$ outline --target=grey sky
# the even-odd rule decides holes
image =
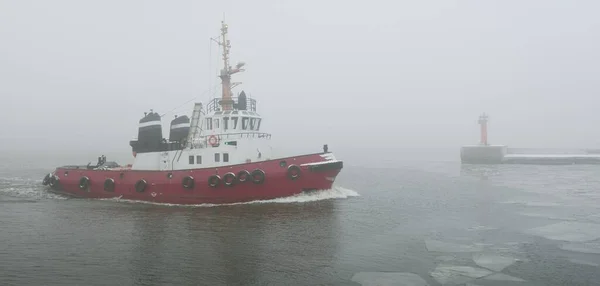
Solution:
[[[244,90],[259,101],[258,112],[266,118],[262,126],[274,134],[274,143],[294,149],[318,151],[323,143],[342,150],[366,150],[375,145],[385,148],[423,146],[452,148],[478,142],[477,116],[484,111],[491,115],[490,142],[517,147],[600,147],[599,82],[600,70],[600,1],[410,1],[275,1],[50,1],[0,0],[0,113],[2,149],[93,150],[129,150],[128,141],[136,136],[137,122],[149,108],[163,114],[197,96],[204,102],[209,98],[205,91],[219,83],[216,76],[218,60],[217,45],[210,44],[209,37],[218,35],[223,12],[230,29],[233,62],[246,61],[248,70],[234,79],[245,83],[234,91]],[[190,114],[193,101],[176,110],[178,114]],[[163,120],[166,129],[173,116],[171,112]]]

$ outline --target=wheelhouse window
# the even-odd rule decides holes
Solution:
[[[214,119],[213,120],[213,124],[215,129],[219,129],[220,128],[219,125],[219,120],[220,119],[216,118]]]
[[[212,118],[206,118],[206,129],[208,130],[212,130]]]
[[[196,164],[202,164],[202,157],[201,155],[197,155],[196,158]]]
[[[225,130],[229,129],[228,128],[229,117],[224,117],[223,120],[223,129]]]
[[[194,156],[192,155],[193,156],[189,156],[189,164],[194,164]]]
[[[262,120],[261,118],[257,118],[257,122],[256,129],[258,132],[260,129],[260,125]]]
[[[214,156],[215,162],[220,162],[220,153],[215,153]]]
[[[227,153],[223,153],[223,162],[229,162],[229,154]]]
[[[231,117],[233,127],[231,128],[235,130],[236,128],[237,130],[238,121],[238,117]]]
[[[256,118],[251,118],[250,121],[250,130],[255,130],[256,122]]]
[[[247,130],[248,128],[248,124],[249,118],[247,117],[242,117],[242,130]]]

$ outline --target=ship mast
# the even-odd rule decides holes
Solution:
[[[229,52],[231,47],[230,42],[227,37],[228,31],[228,25],[222,20],[221,31],[221,35],[220,40],[211,39],[216,42],[222,47],[223,65],[223,69],[221,69],[219,77],[221,78],[222,86],[222,98],[219,103],[224,111],[233,109],[234,101],[232,97],[232,93],[231,89],[239,83],[231,83],[231,75],[245,70],[240,68],[245,64],[242,62],[238,63],[234,69],[229,64]]]

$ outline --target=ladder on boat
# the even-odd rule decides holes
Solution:
[[[197,138],[202,132],[203,131],[202,126],[203,112],[202,103],[195,103],[193,111],[191,120],[190,131],[188,135],[186,147],[191,148],[193,147],[193,142],[194,138]]]

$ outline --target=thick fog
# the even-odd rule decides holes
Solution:
[[[283,149],[318,152],[325,143],[339,156],[359,153],[379,157],[385,154],[368,154],[374,150],[425,148],[457,150],[461,145],[478,143],[477,117],[484,111],[490,115],[490,142],[515,147],[600,147],[599,79],[600,75],[600,1],[340,1],[195,1],[189,0],[167,1],[52,1],[0,0],[0,94],[1,150],[19,152],[30,150],[49,152],[130,152],[129,140],[136,136],[138,121],[150,108],[163,115],[164,137],[168,137],[168,124],[175,114],[191,114],[194,98],[205,103],[211,97],[221,96],[217,73],[221,65],[218,46],[208,38],[218,36],[222,18],[229,24],[232,63],[246,61],[246,70],[232,79],[244,83],[233,92],[245,91],[258,101],[258,112],[264,117],[262,128],[273,134],[273,143]]]

